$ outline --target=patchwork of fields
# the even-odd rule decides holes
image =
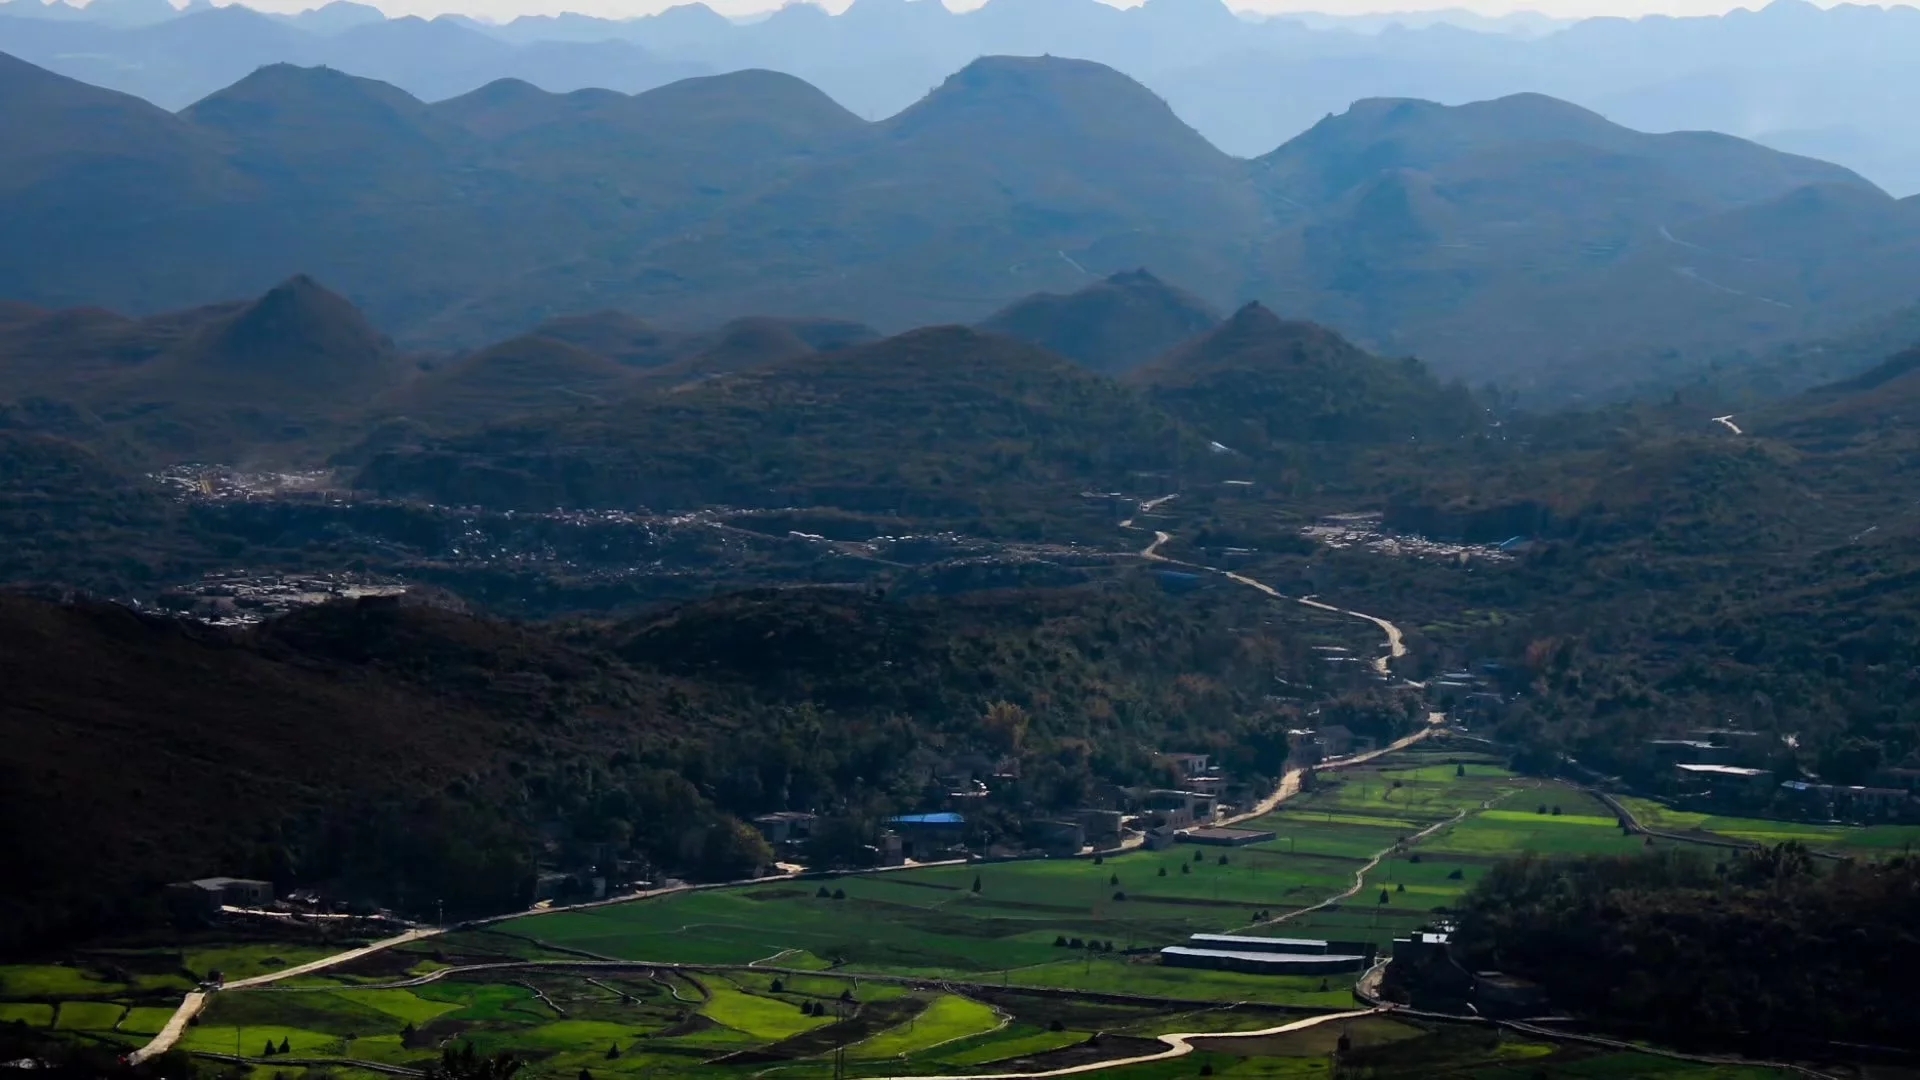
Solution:
[[[1351,976],[1272,977],[1160,967],[1155,952],[1199,930],[1385,941],[1435,919],[1499,859],[1524,851],[1569,854],[1642,850],[1595,799],[1559,784],[1514,776],[1491,757],[1423,746],[1322,780],[1256,824],[1278,839],[1243,849],[1178,846],[1105,858],[1013,862],[774,882],[524,918],[411,944],[269,988],[218,993],[183,1042],[184,1050],[256,1058],[261,1077],[308,1069],[276,1058],[326,1061],[332,1078],[376,1077],[366,1066],[418,1068],[450,1044],[511,1051],[528,1061],[525,1076],[563,1080],[688,1074],[830,1080],[841,1055],[846,1076],[865,1077],[1037,1071],[1152,1054],[1167,1031],[1259,1031],[1311,1010],[1351,1009]],[[1102,1072],[1123,1077],[1328,1077],[1331,1044],[1344,1031],[1373,1076],[1730,1078],[1767,1075],[1551,1045],[1379,1017],[1287,1036],[1204,1041],[1191,1056]],[[181,952],[99,954],[76,966],[0,968],[0,1018],[108,1044],[137,1046],[164,1024],[181,992],[214,969],[232,978],[294,965],[329,950],[282,945],[217,943]],[[627,966],[580,964],[595,955]],[[532,961],[546,966],[464,968]]]
[[[1844,854],[1883,856],[1911,847],[1920,847],[1920,825],[1879,825],[1863,826],[1834,823],[1792,822],[1733,817],[1678,810],[1644,798],[1622,797],[1620,801],[1644,827],[1664,832],[1769,845],[1797,841],[1812,848]]]

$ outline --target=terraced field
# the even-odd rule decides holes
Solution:
[[[1595,800],[1571,787],[1511,775],[1496,760],[1444,747],[1423,747],[1321,781],[1257,823],[1278,838],[1236,850],[1183,845],[1107,858],[1017,862],[778,882],[529,917],[413,943],[266,988],[218,993],[182,1043],[188,1051],[255,1058],[255,1075],[280,1074],[275,1058],[325,1059],[335,1080],[372,1080],[371,1066],[419,1068],[450,1044],[515,1053],[529,1078],[568,1080],[687,1076],[794,1079],[1034,1072],[1158,1053],[1160,1033],[1261,1031],[1302,1014],[1285,1009],[1351,1009],[1351,976],[1278,977],[1160,967],[1156,950],[1201,930],[1384,941],[1433,920],[1501,858],[1524,851],[1560,854],[1642,850]],[[1765,1073],[1702,1069],[1658,1058],[1559,1048],[1382,1017],[1282,1037],[1204,1042],[1188,1057],[1112,1070],[1112,1077],[1331,1077],[1329,1056],[1343,1031],[1368,1076],[1740,1078]],[[297,946],[207,945],[168,956],[128,953],[82,965],[0,968],[0,1018],[116,1045],[139,1044],[165,1023],[172,1003],[203,969],[245,975],[307,959]],[[631,962],[629,967],[553,966],[585,955]],[[550,966],[503,969],[474,966],[531,959]]]

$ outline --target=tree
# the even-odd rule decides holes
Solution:
[[[972,883],[971,891],[975,893],[981,893],[983,886],[983,882],[981,877],[976,875]]]
[[[1054,1032],[1060,1032],[1064,1031],[1064,1025],[1062,1020],[1055,1018],[1049,1022],[1049,1031]]]
[[[1204,852],[1196,850],[1193,860],[1196,864],[1204,861]]]
[[[833,891],[832,898],[837,901],[846,899],[846,894],[843,888],[837,888]]]
[[[1158,877],[1167,877],[1167,869],[1162,865],[1158,870]]]
[[[832,899],[832,892],[825,885],[821,885],[817,890],[815,894],[816,898],[828,899]]]
[[[1378,903],[1383,905],[1389,903],[1390,897],[1389,891],[1383,888],[1379,894]]]
[[[1551,816],[1562,816],[1562,809],[1560,805],[1554,805],[1551,809]]]
[[[425,1071],[426,1080],[509,1080],[522,1069],[523,1062],[510,1053],[502,1051],[489,1057],[480,1057],[470,1041],[457,1049],[450,1046],[444,1049],[440,1060],[428,1066]]]
[[[1187,875],[1191,874],[1191,865],[1183,862],[1181,865],[1181,872],[1183,875]]]
[[[1456,765],[1456,777],[1466,777],[1466,772],[1464,763]]]
[[[1109,886],[1117,886],[1120,882],[1117,873],[1110,875]]]
[[[1054,943],[1054,947],[1061,948],[1067,947],[1069,943],[1067,938],[1064,935],[1056,936]]]
[[[577,1080],[593,1080],[592,1075],[588,1069],[582,1068],[577,1076]]]
[[[287,1054],[291,1052],[290,1043],[288,1037],[284,1037],[278,1048],[278,1053],[283,1054]]]
[[[1200,1075],[1210,1077],[1215,1073],[1211,1063],[1203,1063],[1199,1072]]]
[[[261,1056],[269,1057],[274,1056],[276,1052],[276,1046],[269,1038],[265,1043]]]
[[[785,988],[783,980],[779,978],[775,978],[771,983],[769,988],[772,993],[783,993]]]
[[[1218,865],[1225,866],[1230,864],[1229,856],[1223,853],[1219,856],[1217,861]]]
[[[621,1056],[621,1052],[617,1044],[618,1043],[611,1044],[605,1054],[606,1060],[618,1060]]]
[[[1126,899],[1126,893],[1123,891],[1115,891],[1112,896],[1113,901],[1118,902],[1124,902]]]

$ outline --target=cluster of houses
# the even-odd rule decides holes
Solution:
[[[892,816],[869,854],[875,865],[892,866],[950,858],[1032,856],[1068,857],[1120,848],[1130,839],[1156,851],[1180,842],[1235,847],[1272,839],[1271,832],[1217,826],[1231,782],[1208,754],[1176,752],[1156,755],[1168,786],[1143,791],[1106,791],[1107,807],[1085,807],[1023,822],[1021,834],[976,850],[967,846],[967,823],[997,783],[1018,778],[1017,761],[957,760],[937,780],[949,790],[945,810]],[[781,860],[799,861],[818,821],[812,812],[784,811],[757,815],[752,822]],[[1318,732],[1304,732],[1300,752],[1313,752],[1312,762],[1351,752],[1356,745],[1370,747],[1370,741],[1356,740],[1345,728],[1331,727]]]
[[[1868,784],[1848,785],[1777,777],[1770,764],[1782,744],[1779,735],[1724,727],[1691,730],[1682,738],[1650,739],[1646,748],[1672,789],[1677,805],[1734,811],[1763,812],[1810,820],[1897,821],[1920,820],[1920,768],[1884,768],[1877,771]]]
[[[1393,940],[1391,958],[1380,984],[1385,995],[1418,1009],[1454,1013],[1467,1013],[1497,1019],[1513,1019],[1542,1015],[1548,1008],[1547,996],[1537,983],[1496,971],[1473,972],[1459,963],[1452,950],[1452,927],[1443,923]]]
[[[314,889],[299,889],[277,896],[272,881],[219,876],[166,884],[161,895],[176,923],[184,927],[246,924],[302,927],[323,932],[377,930],[403,925],[405,921],[371,903],[329,897]]]

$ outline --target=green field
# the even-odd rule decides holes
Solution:
[[[1477,755],[1438,751],[1401,754],[1393,763],[1333,776],[1254,826],[1275,830],[1279,840],[1244,849],[1178,847],[1158,852],[1136,851],[1104,860],[1064,859],[935,868],[688,894],[510,923],[544,942],[614,958],[695,964],[770,964],[949,977],[991,982],[1097,989],[1136,983],[1162,994],[1183,982],[1206,996],[1255,994],[1265,1000],[1293,1000],[1319,993],[1319,982],[1265,979],[1217,987],[1187,971],[1170,980],[1122,955],[1181,941],[1194,932],[1243,929],[1269,917],[1313,905],[1348,888],[1372,859],[1423,829],[1507,798],[1529,785]],[[1562,828],[1545,832],[1537,821],[1506,823],[1452,841],[1474,843],[1473,855],[1485,858],[1524,849],[1536,838],[1557,848],[1576,819],[1569,817]],[[1441,869],[1409,882],[1429,909],[1456,894],[1483,871],[1482,858],[1472,858],[1472,874],[1448,884]],[[1100,942],[1100,951],[1060,948],[1061,939]]]
[[[990,1006],[953,994],[945,994],[935,999],[921,1012],[906,1022],[850,1047],[848,1053],[852,1058],[868,1060],[903,1057],[997,1030],[1005,1024],[1004,1018]]]
[[[187,1050],[263,1058],[267,1045],[331,1061],[330,1076],[356,1076],[355,1063],[418,1067],[455,1043],[520,1055],[532,1080],[680,1076],[829,1080],[841,1051],[851,1078],[1048,1068],[1153,1052],[1150,1036],[1173,1031],[1239,1032],[1266,1029],[1301,1015],[1282,1008],[1351,1009],[1351,975],[1279,977],[1161,967],[1156,949],[1204,930],[1386,942],[1449,909],[1497,860],[1527,851],[1553,855],[1644,851],[1590,795],[1550,781],[1520,778],[1476,753],[1426,747],[1321,778],[1258,825],[1278,839],[1233,850],[1185,845],[1106,858],[1020,861],[774,882],[524,918],[433,939],[273,988],[218,993],[183,1042]],[[1211,1041],[1190,1057],[1111,1071],[1114,1077],[1267,1077],[1331,1077],[1329,1055],[1343,1030],[1372,1075],[1529,1078],[1638,1076],[1728,1080],[1765,1073],[1704,1069],[1641,1055],[1596,1053],[1395,1019],[1370,1018],[1281,1037]],[[0,968],[0,1017],[77,1032],[77,1037],[138,1041],[159,1028],[170,1011],[89,969]],[[177,955],[178,968],[239,976],[307,960],[299,946],[205,945]],[[677,968],[541,968],[464,972],[404,990],[369,987],[402,975],[504,960],[562,959],[556,948]],[[159,971],[171,962],[155,954],[142,970]]]
[[[1883,825],[1863,826],[1779,821],[1721,816],[1678,810],[1647,799],[1623,796],[1620,800],[1643,826],[1660,831],[1680,834],[1697,833],[1707,836],[1768,845],[1796,841],[1817,849],[1864,854],[1889,854],[1910,847],[1920,847],[1920,825]]]

